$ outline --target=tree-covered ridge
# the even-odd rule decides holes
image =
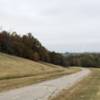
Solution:
[[[46,49],[35,37],[33,37],[31,33],[29,33],[25,35],[21,36],[19,35],[15,32],[10,33],[6,31],[2,31],[1,33],[0,31],[0,52],[2,52],[14,55],[21,57],[27,58],[32,60],[39,61],[43,61],[48,62],[59,65],[64,65],[63,60],[63,56],[59,53],[51,52]]]
[[[77,66],[90,67],[100,67],[100,53],[68,53],[64,55],[66,60],[66,65],[67,65],[70,66],[68,65],[73,66]]]
[[[31,35],[33,34],[29,33],[25,35],[21,36],[19,35],[15,32],[10,33],[6,31],[2,31],[1,33],[0,31],[0,52],[2,52],[10,54],[17,56],[22,57],[36,61],[42,61],[51,63],[64,66],[75,66],[92,67],[100,67],[100,53],[67,53],[63,54],[55,52],[52,52],[48,50],[33,36]]]

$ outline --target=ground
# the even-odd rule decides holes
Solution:
[[[21,87],[23,88],[14,89],[0,93],[0,100],[49,100],[53,97],[55,96],[66,87],[69,88],[76,84],[81,80],[88,76],[91,72],[89,69],[82,68],[80,72],[79,70],[79,72],[68,75],[66,75],[59,77],[55,79],[45,81],[37,84],[33,84],[29,86]]]
[[[92,68],[91,70],[92,72],[89,76],[82,81],[80,82],[76,85],[69,89],[65,89],[61,92],[58,94],[60,95],[58,95],[54,98],[51,100],[100,100],[100,68]]]
[[[79,70],[79,68],[62,68],[61,66],[57,66],[55,65],[42,62],[43,63],[39,63],[29,60],[17,57],[8,55],[6,54],[0,53],[0,91],[4,91],[15,88],[22,87],[27,85],[31,85],[31,84],[40,82],[46,80],[56,78],[63,75],[70,74],[74,72],[80,71]]]

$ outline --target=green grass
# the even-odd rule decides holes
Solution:
[[[79,83],[75,86],[69,89],[70,90],[64,89],[61,93],[60,92],[58,96],[52,99],[53,100],[100,100],[100,69],[98,68],[96,69],[90,69],[92,70],[92,74]]]
[[[0,53],[0,91],[4,91],[15,88],[21,87],[35,83],[36,83],[46,80],[56,78],[63,75],[67,74],[71,74],[72,73],[81,70],[78,68],[67,68],[67,69],[60,66],[55,65],[42,62],[43,63],[39,63],[29,60],[17,57],[8,55],[6,54]]]

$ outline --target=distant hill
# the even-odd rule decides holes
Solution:
[[[77,66],[90,67],[100,67],[100,53],[96,53],[92,52],[94,53],[85,52],[83,53],[65,53],[62,55],[66,58],[64,58],[67,66]]]

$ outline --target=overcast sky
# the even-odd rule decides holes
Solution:
[[[11,31],[16,31],[22,34],[29,32],[32,32],[34,36],[40,40],[44,46],[50,50],[54,51],[63,52],[82,52],[86,51],[95,52],[99,52],[100,50],[100,0],[0,0],[0,26],[3,26],[3,30],[4,29]]]

